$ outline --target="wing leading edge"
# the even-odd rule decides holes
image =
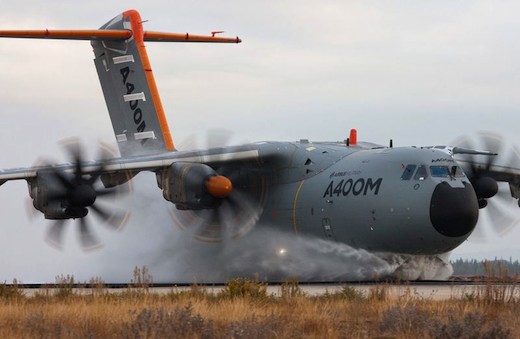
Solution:
[[[166,153],[161,155],[151,156],[144,156],[128,158],[119,158],[103,161],[103,173],[125,173],[130,172],[137,173],[143,171],[157,171],[167,168],[177,162],[182,162],[213,165],[231,163],[239,161],[261,161],[260,153],[258,149],[252,149],[246,146],[242,146],[235,149],[216,149],[198,152],[184,152]],[[57,164],[59,165],[38,166],[0,170],[0,185],[10,180],[27,180],[36,177],[38,172],[52,169],[56,169],[64,171],[70,171],[74,170],[75,164],[69,163]],[[82,164],[83,169],[85,174],[94,173],[99,167],[101,161],[90,161]]]

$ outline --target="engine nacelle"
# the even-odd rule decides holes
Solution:
[[[488,177],[484,176],[484,177],[479,178],[473,183],[473,186],[478,198],[482,198],[487,199],[492,197],[496,195],[498,191],[498,185],[496,180],[490,177]]]
[[[84,208],[70,208],[66,198],[61,201],[58,199],[48,199],[51,197],[66,196],[67,192],[63,185],[59,183],[55,177],[46,173],[39,173],[36,177],[27,181],[28,182],[29,194],[33,201],[34,208],[43,213],[46,219],[61,219],[80,218],[85,216],[89,212]]]
[[[158,174],[158,182],[159,186],[163,191],[163,195],[165,199],[175,204],[178,210],[197,210],[214,208],[218,206],[219,201],[208,193],[206,187],[206,181],[211,177],[218,174],[212,168],[204,164],[192,163],[186,163],[178,162],[173,164],[167,169]]]
[[[104,173],[100,175],[101,182],[102,182],[105,188],[110,188],[118,186],[126,183],[130,181],[138,172],[134,172],[128,171],[126,172],[122,172]]]

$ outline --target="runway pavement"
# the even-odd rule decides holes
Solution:
[[[344,283],[340,284],[334,283],[299,284],[298,286],[302,292],[309,296],[317,296],[341,292],[345,288],[351,288],[361,292],[365,295],[376,289],[380,290],[384,289],[389,298],[416,298],[428,300],[442,300],[468,298],[479,294],[485,293],[486,288],[493,288],[498,287],[503,290],[510,292],[520,293],[520,285],[516,284],[473,282],[475,283],[447,282],[412,282],[399,284],[391,283]],[[139,291],[145,291],[149,293],[165,294],[191,290],[194,286],[187,284],[154,284],[146,288],[132,287],[126,284],[108,284],[101,289],[109,293],[123,293],[133,289]],[[51,294],[61,287],[52,284],[48,285],[31,284],[19,286],[24,292],[25,296],[32,296],[36,294]],[[100,290],[93,287],[74,285],[73,292],[79,294],[91,294]],[[205,289],[209,293],[218,293],[224,289],[225,285],[197,285],[197,288]],[[282,288],[280,284],[269,284],[267,288],[268,295],[281,296],[282,292]]]

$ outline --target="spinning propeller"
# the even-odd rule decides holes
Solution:
[[[100,205],[99,201],[109,198],[113,198],[128,191],[128,185],[126,184],[112,188],[104,188],[99,182],[106,165],[108,152],[106,149],[102,149],[102,155],[101,160],[95,163],[86,163],[84,157],[84,152],[77,141],[64,143],[66,151],[71,159],[73,167],[72,171],[67,171],[63,168],[50,166],[44,170],[44,175],[47,179],[48,190],[47,199],[47,206],[55,206],[63,215],[53,215],[52,212],[46,213],[46,218],[55,220],[48,232],[47,241],[52,245],[61,249],[63,233],[68,219],[73,219],[79,225],[80,242],[83,249],[88,250],[97,248],[102,245],[93,233],[92,228],[87,216],[91,212],[102,220],[104,225],[113,230],[118,230],[123,227],[129,217],[129,212],[122,213]]]
[[[196,210],[186,210],[188,211],[176,210],[172,211],[172,216],[178,226],[192,233],[196,239],[208,242],[217,242],[232,238],[239,237],[246,234],[254,227],[260,216],[262,209],[256,200],[246,191],[239,189],[233,189],[229,196],[222,198],[218,207],[210,209]]]
[[[504,235],[514,227],[520,219],[519,203],[517,197],[513,197],[512,190],[506,182],[500,182],[501,176],[506,176],[508,171],[520,165],[520,150],[515,146],[507,143],[500,135],[488,132],[480,132],[474,137],[462,137],[453,143],[457,146],[454,151],[458,148],[462,149],[483,150],[483,152],[474,152],[474,154],[455,154],[455,158],[462,168],[473,186],[478,198],[480,210],[479,220],[482,220],[481,225],[485,225],[499,235]],[[481,240],[485,238],[483,230],[478,225],[473,234],[472,239]],[[483,155],[490,152],[491,154]]]
[[[214,208],[195,210],[184,210],[172,209],[171,213],[172,217],[178,226],[192,233],[196,239],[208,242],[217,242],[242,236],[249,232],[258,221],[263,210],[262,206],[266,188],[266,178],[253,168],[251,163],[238,162],[219,166],[212,166],[217,175],[208,178],[204,183],[205,190],[209,195],[218,200]],[[206,139],[206,148],[226,147],[231,139],[232,134],[226,131],[216,129],[208,131]],[[184,148],[193,150],[193,137]],[[230,153],[234,147],[228,147]]]

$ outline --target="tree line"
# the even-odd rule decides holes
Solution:
[[[465,259],[460,258],[455,260],[451,260],[450,263],[452,264],[454,276],[490,276],[495,277],[516,276],[520,276],[520,262],[511,258],[508,260],[495,258],[494,260],[487,260]]]

